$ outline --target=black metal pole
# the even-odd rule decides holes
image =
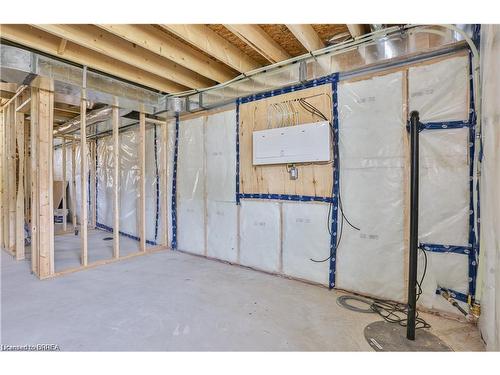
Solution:
[[[418,249],[418,207],[419,185],[419,113],[413,110],[410,115],[410,134],[411,156],[410,199],[410,232],[409,255],[409,273],[408,296],[407,331],[407,339],[411,340],[415,340],[416,313],[416,297],[417,275]]]

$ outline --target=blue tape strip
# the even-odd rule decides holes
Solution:
[[[240,99],[236,100],[236,204],[239,205],[240,203],[240,176],[239,178],[240,172],[240,162],[239,141],[239,120],[240,112],[239,114],[240,108]]]
[[[325,202],[330,203],[334,200],[330,197],[323,197],[311,196],[297,195],[271,194],[261,193],[259,194],[238,194],[239,199],[267,199],[272,200],[295,201],[301,201],[306,202],[310,201]]]
[[[334,135],[333,144],[334,155],[333,166],[332,206],[330,252],[329,277],[329,289],[335,288],[336,266],[337,238],[338,205],[339,185],[340,178],[338,141],[339,133],[338,104],[338,83],[339,77],[338,73],[334,75],[332,82],[332,103],[333,101],[332,115]]]
[[[155,171],[156,205],[155,226],[155,230],[154,234],[155,242],[158,238],[159,223],[160,203],[160,193],[159,178],[158,155],[158,147],[157,130],[157,126],[158,125],[154,124],[154,153]]]
[[[468,121],[449,121],[445,122],[436,122],[420,123],[419,125],[419,129],[420,131],[425,130],[431,130],[452,129],[456,129],[466,127],[470,127],[470,122]]]
[[[96,194],[95,199],[96,204],[95,205],[96,215],[95,213],[96,219],[96,224],[98,221],[98,170],[99,172],[98,165],[98,152],[97,148],[98,144],[98,138],[96,138],[95,143],[95,172],[96,170],[95,177],[95,190]]]
[[[114,232],[113,228],[104,224],[100,223],[96,223],[96,227],[107,231],[112,233]],[[134,235],[120,231],[119,230],[119,234],[137,241],[140,241],[140,238]],[[146,240],[146,243],[152,245],[157,245],[156,241],[154,241]]]
[[[306,82],[293,85],[257,94],[250,95],[239,99],[240,104],[248,103],[254,101],[260,100],[279,95],[286,94],[292,92],[310,88],[325,84],[334,82],[334,80],[338,80],[338,73],[334,73],[320,78],[311,80]]]
[[[470,100],[469,121],[471,125],[469,128],[469,145],[470,149],[469,154],[470,159],[469,162],[469,174],[470,178],[469,185],[470,198],[469,203],[469,245],[473,250],[469,255],[469,293],[474,299],[476,288],[477,266],[476,258],[477,260],[477,249],[478,245],[475,232],[474,211],[474,172],[475,164],[474,166],[475,152],[475,138],[476,134],[475,129],[476,121],[475,104],[472,67],[472,55],[469,51],[469,78]]]
[[[468,295],[463,293],[452,290],[453,289],[446,288],[449,292],[451,297],[459,301],[466,303],[468,303]],[[436,289],[436,294],[442,294],[440,293],[444,290],[443,289],[438,287],[438,289]]]
[[[172,184],[172,200],[171,204],[172,218],[172,234],[171,249],[177,249],[177,209],[176,211],[177,203],[176,185],[177,181],[177,166],[178,156],[179,134],[179,116],[177,113],[176,117],[175,128],[175,134],[174,157],[173,175]]]
[[[427,251],[435,252],[440,253],[452,253],[468,255],[472,252],[472,248],[466,246],[448,245],[436,244],[422,243],[421,242],[420,247]]]

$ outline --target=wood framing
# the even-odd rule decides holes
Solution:
[[[31,193],[32,205],[32,217],[31,221],[32,229],[32,269],[39,278],[46,278],[54,274],[54,234],[53,201],[52,193],[53,187],[53,107],[54,97],[52,85],[52,81],[38,77],[40,85],[32,88],[31,115],[31,148],[32,170],[32,189]]]
[[[140,241],[139,247],[140,251],[146,251],[146,114],[142,111],[139,115],[139,229],[138,233]]]
[[[365,34],[365,25],[361,24],[348,24],[346,25],[352,37],[355,38]]]
[[[90,152],[89,151],[90,157],[89,171],[90,179],[90,195],[89,199],[90,203],[90,217],[89,224],[90,228],[95,229],[97,221],[97,215],[96,217],[97,209],[97,204],[96,197],[97,199],[96,180],[96,167],[97,169],[96,160],[96,142],[97,141],[93,140],[88,143]]]
[[[62,199],[63,221],[62,223],[63,227],[63,232],[67,232],[67,151],[66,153],[67,148],[67,144],[65,139],[63,137],[62,142],[62,151],[61,149],[62,157],[62,186],[63,184]]]
[[[25,129],[24,122],[24,113],[16,111],[15,114],[15,122],[18,157],[17,185],[16,204],[16,217],[15,224],[16,232],[15,247],[16,260],[21,260],[25,258],[24,229],[25,218],[24,213],[25,213],[24,206],[25,197],[24,180],[25,153],[24,149],[25,143],[24,136],[25,138],[24,129]]]
[[[4,149],[5,127],[5,121],[4,117],[5,113],[3,109],[0,110],[0,248],[5,248],[4,239],[4,213],[5,209],[4,204],[4,155],[5,154]]]
[[[306,50],[310,52],[315,51],[321,49],[325,47],[325,45],[321,39],[311,25],[305,24],[287,24],[286,26],[306,49]]]
[[[146,206],[145,195],[146,191],[145,178],[145,167],[146,169],[145,158],[146,149],[145,146],[145,132],[146,120],[145,113],[141,111],[139,121],[139,170],[140,174],[139,183],[139,218],[138,222],[139,226],[138,235],[140,239],[140,251],[146,251]]]
[[[291,181],[285,165],[275,165],[253,166],[252,157],[252,132],[258,130],[277,127],[274,121],[269,122],[269,116],[273,116],[272,108],[274,104],[292,103],[298,123],[309,123],[323,120],[304,109],[295,101],[301,97],[320,110],[331,121],[331,85],[326,84],[308,89],[293,92],[288,94],[280,95],[240,105],[240,192],[245,193],[255,193],[317,196],[322,197],[330,197],[332,193],[332,164],[297,164],[300,178]]]
[[[249,45],[270,62],[273,63],[289,59],[291,56],[277,43],[257,25],[245,24],[225,24],[224,26],[239,38]]]
[[[8,247],[11,252],[15,252],[16,240],[16,204],[17,178],[16,171],[17,167],[16,158],[16,124],[15,97],[13,97],[12,102],[8,104],[7,111],[8,115],[7,130],[8,139],[7,142],[7,149],[8,161],[7,165],[8,171],[7,175],[8,179],[7,183],[8,187],[8,221],[9,227],[8,234],[9,236]]]
[[[81,198],[80,221],[81,254],[81,264],[86,267],[88,263],[88,201],[87,203],[88,193],[87,191],[88,187],[87,179],[88,175],[87,141],[86,136],[86,111],[87,107],[86,92],[84,88],[82,91],[80,113],[80,148],[81,170],[80,176],[81,188]]]
[[[114,217],[113,222],[114,222],[113,229],[113,258],[120,258],[120,237],[119,233],[120,229],[120,163],[119,126],[119,109],[116,102],[112,110],[112,127],[113,149],[113,158],[114,162],[113,171],[113,213]]]
[[[177,39],[158,29],[151,25],[142,25],[132,24],[128,25],[118,24],[97,25],[97,26],[134,44],[165,58],[166,58],[186,68],[193,70],[201,75],[217,82],[224,82],[234,78],[237,74],[231,69],[225,65],[212,59],[204,54],[183,43]]]
[[[200,88],[212,86],[215,82],[160,56],[156,55],[121,38],[102,30],[95,26],[91,25],[82,25],[38,24],[33,26],[61,38],[65,38],[72,42],[110,57],[169,80],[191,88]]]
[[[242,73],[247,72],[262,66],[238,48],[223,38],[206,26],[201,24],[163,24],[162,27],[173,34],[219,60],[234,69]]]
[[[99,53],[70,42],[68,42],[64,54],[64,58],[82,65],[91,67],[112,75],[134,82],[139,82],[144,85],[166,92],[177,92],[186,90],[187,87],[143,70],[112,58],[105,54]],[[20,25],[2,24],[2,37],[52,55],[57,56],[60,41],[59,37],[50,34],[26,25]]]
[[[77,217],[76,210],[77,206],[76,191],[76,140],[73,138],[71,141],[71,176],[70,193],[71,205],[72,223],[73,229],[77,229]]]
[[[161,215],[161,221],[163,229],[163,236],[161,242],[162,245],[167,247],[169,238],[168,230],[169,226],[168,214],[169,210],[168,205],[168,183],[167,179],[168,159],[168,132],[169,122],[168,119],[160,129],[161,133],[160,142],[161,147],[160,164],[160,184],[161,188],[160,193],[162,198],[161,203],[161,207],[160,211]]]

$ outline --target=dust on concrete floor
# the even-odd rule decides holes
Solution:
[[[54,263],[56,272],[80,266],[81,246],[81,238],[73,233],[68,233],[55,236],[54,241]],[[112,240],[113,234],[107,231],[96,229],[89,229],[87,237],[88,245],[88,263],[90,263],[106,259],[111,259],[113,256],[113,242]],[[140,251],[139,246],[139,242],[124,235],[119,235],[120,249],[120,256],[125,256],[132,253]],[[104,240],[107,238],[111,240]]]
[[[341,293],[324,288],[178,252],[166,251],[126,260],[53,279],[40,281],[30,274],[28,261],[17,262],[2,250],[1,344],[19,345],[43,343],[57,344],[64,351],[223,351],[227,350],[242,351],[372,351],[363,336],[364,326],[379,319],[377,315],[352,312],[337,305],[336,298]],[[455,350],[484,350],[477,328],[472,325],[427,314],[421,314],[432,326],[431,331]]]
[[[67,232],[62,232],[62,224],[55,224],[55,230],[57,234],[54,238],[54,267],[56,272],[58,272],[81,266],[81,240],[80,236],[75,234],[71,225],[69,223]],[[87,237],[88,245],[88,264],[99,261],[113,258],[113,240],[112,242],[113,233],[104,230],[96,229],[89,229]],[[119,238],[120,248],[120,256],[126,256],[140,251],[139,245],[138,241],[126,236],[120,234]],[[26,258],[30,261],[31,251],[31,246],[26,246]],[[153,245],[147,244],[147,248]]]

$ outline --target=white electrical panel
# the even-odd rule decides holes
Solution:
[[[330,124],[326,121],[284,127],[253,132],[253,165],[282,164],[329,161],[331,158],[331,135]]]

